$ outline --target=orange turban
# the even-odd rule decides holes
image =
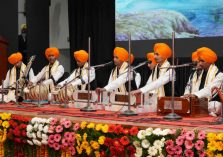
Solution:
[[[198,61],[198,58],[197,51],[196,51],[192,53],[192,61]]]
[[[88,53],[84,50],[78,50],[80,51],[76,51],[75,50],[74,55],[75,60],[77,60],[83,63],[87,61],[88,59]]]
[[[122,61],[123,62],[128,60],[128,53],[126,49],[120,47],[116,47],[114,50],[114,54],[113,55],[118,57],[120,61]]]
[[[21,53],[19,52],[15,53],[14,53],[8,57],[8,61],[9,63],[14,65],[15,64],[20,61],[22,61],[23,57]]]
[[[156,65],[157,64],[154,57],[154,53],[152,51],[151,53],[147,53],[147,59],[151,61],[153,65]]]
[[[197,48],[197,52],[198,58],[203,60],[208,63],[212,63],[211,64],[217,61],[217,56],[215,52],[209,48],[205,47],[203,47],[198,49]]]
[[[156,43],[154,46],[154,52],[158,53],[163,59],[167,59],[167,58],[171,57],[172,53],[172,51],[168,45],[164,43]]]
[[[54,55],[56,59],[57,58],[58,58],[60,54],[58,49],[55,47],[49,47],[51,48],[47,48],[45,51],[45,54],[46,58],[49,58],[49,55]]]

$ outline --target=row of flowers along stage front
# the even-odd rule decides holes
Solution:
[[[9,157],[27,157],[50,157],[59,156],[63,157],[78,156],[88,156],[105,157],[109,156],[116,157],[141,157],[139,156],[146,157],[182,157],[180,156],[191,157],[195,156],[200,157],[208,156],[210,157],[214,156],[221,157],[223,153],[223,133],[208,133],[201,130],[188,131],[184,129],[172,129],[150,128],[143,130],[135,126],[131,127],[112,124],[89,123],[84,121],[80,123],[75,123],[67,119],[58,119],[53,117],[48,119],[37,117],[32,118],[8,113],[0,113],[0,157],[4,156]]]

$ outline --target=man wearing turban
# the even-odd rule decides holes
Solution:
[[[170,64],[167,59],[171,57],[172,53],[171,49],[170,48],[167,44],[163,43],[156,43],[154,46],[154,58],[156,63],[157,63],[154,69],[154,70],[150,76],[148,81],[146,85],[138,90],[132,91],[132,94],[137,94],[150,92],[155,93],[158,97],[169,96],[171,95],[171,87],[172,73],[172,72],[176,73],[173,70],[168,68],[170,65]]]
[[[45,50],[45,55],[47,59],[49,62],[49,64],[44,67],[31,81],[34,84],[39,83],[37,82],[43,81],[42,83],[45,85],[47,85],[49,89],[49,95],[50,97],[51,93],[54,89],[55,83],[56,85],[61,77],[62,79],[62,77],[64,73],[64,68],[59,62],[57,59],[58,59],[60,54],[58,49],[55,47],[50,47]]]
[[[212,98],[212,94],[211,89],[214,87],[220,87],[223,81],[223,74],[217,67],[214,63],[217,61],[217,56],[215,52],[209,48],[205,47],[200,47],[202,48],[197,49],[198,63],[198,65],[202,70],[201,74],[198,76],[194,74],[192,78],[191,79],[191,87],[190,93],[186,93],[183,97],[192,97],[203,98],[207,98],[209,99],[208,108],[210,115],[215,116],[220,113],[221,109],[221,104],[218,99],[218,97]]]
[[[68,78],[58,84],[58,87],[64,86],[66,82],[70,82],[74,89],[77,90],[87,90],[88,84],[88,57],[89,59],[88,53],[84,50],[74,51],[74,58],[78,66]],[[91,90],[94,90],[96,88],[95,85],[96,82],[94,81],[95,79],[95,70],[96,69],[92,68],[90,70],[90,78],[89,83],[90,81],[90,86]]]
[[[16,86],[16,81],[21,80],[22,77],[24,77],[24,74],[26,70],[26,66],[23,62],[23,57],[21,53],[19,52],[11,54],[8,58],[8,62],[14,66],[9,70],[8,71],[5,79],[3,83],[5,89],[6,88],[11,87],[11,88],[15,88]],[[6,102],[12,101],[16,101],[15,96],[15,90],[13,89],[14,90],[9,90],[9,91],[5,99]],[[29,80],[34,77],[34,74],[32,68],[29,71],[28,76],[27,76]],[[2,86],[1,87],[2,89]]]

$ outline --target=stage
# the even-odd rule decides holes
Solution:
[[[35,117],[43,117],[48,118],[52,117],[63,118],[65,117],[74,122],[80,122],[84,121],[97,123],[114,124],[120,124],[126,126],[137,126],[143,129],[150,127],[157,128],[157,127],[162,128],[173,128],[177,129],[184,128],[190,130],[202,130],[208,132],[222,132],[223,128],[223,124],[216,124],[215,122],[218,118],[209,116],[199,117],[183,117],[183,119],[174,121],[164,120],[162,116],[155,113],[142,113],[135,116],[125,116],[121,115],[117,112],[105,111],[99,110],[95,112],[83,112],[76,108],[62,108],[57,105],[43,105],[42,107],[38,107],[33,105],[24,103],[20,106],[11,103],[7,104],[0,104],[0,112],[5,112],[19,115]]]

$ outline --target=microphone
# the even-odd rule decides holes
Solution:
[[[108,62],[106,63],[93,66],[90,67],[92,68],[98,68],[108,66],[113,64],[113,61]]]
[[[185,64],[177,65],[166,67],[160,67],[160,69],[164,69],[173,68],[171,69],[184,67],[192,66],[195,64],[193,63],[187,63]]]

